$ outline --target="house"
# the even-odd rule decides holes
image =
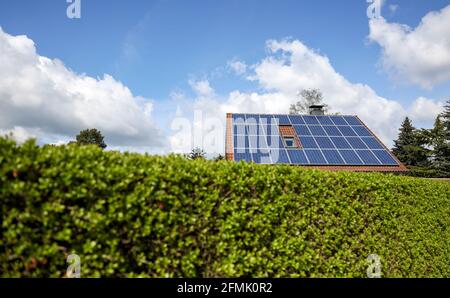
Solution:
[[[367,172],[406,172],[407,168],[397,159],[381,141],[357,116],[343,115],[324,115],[323,106],[317,105],[310,107],[310,115],[247,114],[228,113],[226,125],[226,160],[254,162],[261,164],[284,164],[308,167],[334,171],[341,170]]]

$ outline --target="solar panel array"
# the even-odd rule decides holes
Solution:
[[[270,115],[248,114],[233,114],[234,159],[266,164],[322,165],[355,166],[400,166],[396,160],[386,148],[356,116],[324,116],[302,115]],[[279,131],[279,125],[289,125],[293,127],[301,143],[301,148],[287,148]]]

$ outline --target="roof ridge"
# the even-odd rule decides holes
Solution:
[[[326,115],[319,115],[301,114],[288,114],[270,113],[227,113],[227,115],[260,115],[285,116],[317,116],[321,117],[326,116],[342,116],[346,117],[349,116],[353,117],[357,116],[356,114],[352,114]]]

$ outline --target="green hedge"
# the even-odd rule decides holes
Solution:
[[[190,161],[178,156],[163,157],[104,151],[95,147],[51,146],[37,147],[33,141],[20,146],[0,137],[0,194],[2,217],[0,253],[0,277],[63,277],[67,269],[66,257],[73,252],[81,257],[81,275],[85,277],[333,277],[366,277],[366,257],[371,254],[380,255],[383,277],[450,277],[450,183],[391,175],[325,172],[286,166],[270,166],[230,162]]]
[[[432,167],[416,167],[412,166],[408,167],[409,172],[406,174],[413,177],[432,178],[449,178],[449,173],[440,170]]]

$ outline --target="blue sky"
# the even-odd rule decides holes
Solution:
[[[206,81],[214,90],[214,101],[226,101],[232,91],[238,90],[242,93],[270,93],[270,88],[264,87],[260,79],[250,80],[235,73],[229,66],[229,61],[242,61],[251,69],[271,55],[265,44],[270,40],[297,40],[323,57],[327,57],[334,70],[351,83],[367,85],[376,92],[377,96],[397,102],[407,109],[417,98],[422,97],[438,102],[444,100],[450,91],[450,81],[446,78],[428,88],[403,78],[398,80],[381,65],[383,49],[380,41],[368,38],[370,33],[369,20],[366,13],[368,3],[364,0],[332,1],[327,0],[311,1],[288,0],[278,1],[263,0],[191,1],[143,1],[81,0],[81,19],[69,19],[66,15],[67,2],[63,0],[0,0],[0,26],[6,34],[13,36],[24,35],[35,43],[38,55],[52,59],[57,58],[75,73],[100,78],[107,74],[127,86],[134,96],[141,96],[153,102],[153,120],[163,129],[171,121],[169,116],[175,113],[172,99],[175,92],[195,102],[200,96],[192,89],[193,82]],[[382,9],[382,16],[387,24],[403,24],[415,29],[427,13],[444,9],[450,2],[442,0],[385,0]],[[447,34],[450,28],[443,28]]]

